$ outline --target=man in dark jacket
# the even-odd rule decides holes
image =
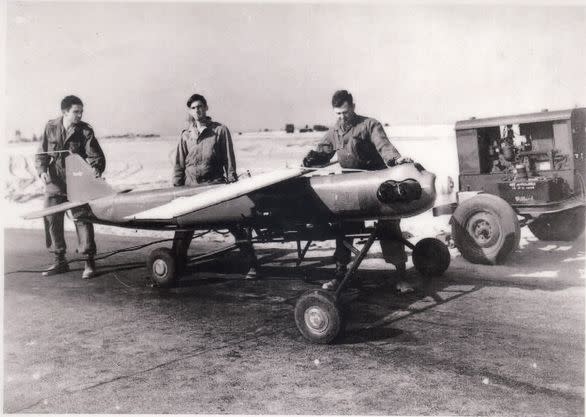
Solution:
[[[356,114],[352,95],[346,90],[335,91],[332,100],[332,105],[337,118],[335,125],[328,131],[322,141],[318,144],[317,151],[312,151],[304,158],[303,163],[306,167],[325,164],[337,153],[339,163],[342,168],[372,170],[377,170],[403,163],[412,162],[411,159],[402,157],[395,147],[389,141],[381,123],[374,119],[362,116]],[[407,257],[405,252],[404,245],[396,240],[381,238],[380,243],[385,261],[394,264],[399,274],[397,289],[402,292],[413,291],[412,287],[403,280],[405,274]],[[347,271],[347,266],[351,258],[351,252],[343,243],[343,237],[336,239],[336,249],[334,255],[336,266],[334,279],[324,284],[323,289],[334,290]],[[380,220],[379,225],[383,236],[401,236],[400,220]]]
[[[176,152],[173,180],[173,186],[193,186],[205,184],[223,184],[237,181],[235,157],[232,140],[229,129],[225,126],[212,120],[207,114],[208,108],[206,99],[202,95],[194,94],[187,100],[187,105],[190,116],[190,125],[182,131]],[[245,278],[252,279],[258,276],[258,262],[252,244],[248,243],[248,234],[242,227],[236,227],[230,230],[235,238],[240,250],[244,255],[250,268]],[[186,258],[189,247],[194,234],[193,231],[179,231],[174,234],[173,251],[182,264]]]
[[[45,207],[51,207],[67,201],[67,196],[65,172],[66,156],[70,153],[78,154],[88,162],[93,168],[97,178],[104,172],[106,163],[104,154],[94,135],[92,127],[81,120],[83,113],[83,103],[77,96],[67,96],[62,100],[61,105],[62,116],[47,123],[41,138],[40,146],[36,155],[36,168],[39,176],[45,185]],[[66,243],[64,237],[64,212],[45,216],[46,243],[49,250],[55,254],[55,263],[42,273],[44,277],[70,271],[65,257],[66,249]],[[72,209],[72,211],[81,252],[87,256],[82,278],[89,279],[95,275],[95,265],[94,258],[96,251],[93,225],[76,219],[83,213],[83,209]]]

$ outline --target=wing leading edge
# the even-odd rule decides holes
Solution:
[[[283,169],[258,175],[225,185],[188,197],[180,197],[175,199],[168,203],[137,213],[125,217],[126,220],[169,220],[179,216],[198,211],[239,197],[249,193],[289,179],[301,176],[309,171],[298,167],[297,169]]]

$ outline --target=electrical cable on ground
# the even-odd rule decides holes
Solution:
[[[97,254],[94,258],[94,260],[102,260],[112,256],[119,253],[135,251],[143,248],[149,246],[156,244],[176,240],[173,238],[168,238],[146,243],[148,244],[137,245],[124,248],[101,254]],[[45,269],[35,269],[27,270],[24,269],[20,270],[10,271],[4,273],[5,276],[18,273],[37,273],[44,272]],[[67,264],[85,261],[89,258],[85,257],[81,257],[79,258],[74,258],[66,262],[69,263]],[[211,230],[208,230],[192,237],[195,239],[203,236],[211,232]]]

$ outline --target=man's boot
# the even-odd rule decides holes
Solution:
[[[261,276],[260,272],[258,267],[252,266],[250,268],[245,276],[245,279],[248,280],[252,280],[259,279]]]
[[[82,275],[82,279],[90,279],[94,277],[95,275],[95,271],[96,267],[95,264],[95,260],[92,258],[88,258],[85,263],[85,267],[83,272]]]
[[[405,294],[410,293],[415,291],[414,287],[408,282],[407,282],[405,278],[406,274],[406,264],[397,264],[396,268],[398,276],[398,280],[396,281],[395,288],[399,294]]]
[[[69,272],[69,267],[64,255],[58,255],[55,259],[55,263],[48,268],[42,272],[42,276],[46,277],[59,274]]]
[[[249,263],[250,266],[248,271],[246,275],[245,274],[245,279],[250,280],[258,279],[262,278],[262,271],[260,265],[256,256],[253,252],[250,257],[251,261]]]
[[[322,289],[332,291],[336,289],[346,274],[348,269],[346,264],[336,263],[336,268],[334,274],[334,278],[327,282],[322,285]]]
[[[243,254],[248,261],[249,269],[244,279],[249,280],[253,280],[257,279],[262,278],[262,271],[257,257],[254,248],[250,242],[240,246],[239,249]]]

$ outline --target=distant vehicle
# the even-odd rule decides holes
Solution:
[[[307,124],[305,127],[306,128],[300,128],[299,132],[301,133],[312,132],[313,132],[313,128],[312,130]]]
[[[526,225],[538,239],[547,241],[554,240],[573,241],[584,231],[586,199],[584,154],[586,146],[586,108],[576,108],[571,110],[551,111],[518,115],[458,121],[455,126],[459,164],[459,191],[457,195],[457,202],[434,208],[434,215],[453,213],[451,220],[454,241],[463,256],[472,263],[501,264],[518,246],[520,235],[520,227]]]
[[[380,237],[378,228],[364,228],[364,220],[393,219],[414,216],[431,208],[436,200],[435,175],[426,171],[418,164],[404,164],[378,171],[350,172],[339,174],[305,176],[317,170],[308,168],[285,169],[251,177],[230,184],[172,188],[132,192],[128,190],[117,192],[102,179],[95,178],[94,171],[79,155],[73,154],[66,157],[66,175],[68,202],[29,214],[24,218],[36,218],[78,207],[86,207],[83,221],[129,228],[160,230],[205,230],[239,226],[249,229],[249,242],[297,241],[299,264],[303,259],[312,241],[343,238],[356,254],[354,261],[335,292],[320,290],[309,290],[298,299],[295,309],[295,319],[298,329],[305,338],[316,343],[329,343],[343,330],[341,291],[348,285],[375,240]],[[415,267],[422,275],[430,277],[442,274],[449,267],[450,255],[446,246],[437,239],[424,238],[415,245],[401,237],[396,237],[413,250],[412,257]],[[148,255],[147,266],[153,282],[163,287],[174,285],[182,267],[169,248],[157,248]],[[367,240],[360,251],[351,245],[349,237],[360,237]],[[339,226],[342,221],[356,223],[356,229],[351,232]],[[217,251],[203,256],[212,257]],[[301,250],[301,241],[307,242]]]
[[[327,131],[330,129],[326,126],[317,124],[315,125],[313,125],[313,130],[319,132]]]
[[[287,124],[286,123],[285,128],[286,133],[294,133],[294,124]]]

